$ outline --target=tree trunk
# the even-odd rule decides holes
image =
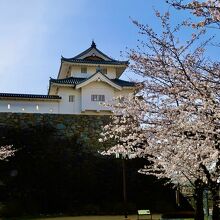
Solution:
[[[219,204],[220,206],[219,199],[220,199],[219,196],[219,191],[218,187],[216,188],[211,190],[212,195],[213,207],[212,219],[215,220],[219,220],[220,218],[220,211]]]
[[[194,193],[195,207],[195,220],[204,220],[203,202],[203,189],[204,189],[199,182],[200,181],[195,181],[195,189]]]

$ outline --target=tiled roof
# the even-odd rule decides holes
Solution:
[[[99,53],[101,54],[108,59],[112,61],[116,61],[105,54],[97,48],[95,43],[93,40],[92,43],[90,47],[76,56],[72,58],[77,59],[84,55],[88,53],[93,49],[94,49]]]
[[[76,85],[83,82],[84,81],[85,81],[89,78],[82,78],[72,77],[68,77],[70,78],[60,79],[52,79],[51,77],[50,82],[53,83],[61,84],[72,85]],[[135,83],[133,82],[126,81],[118,79],[110,79],[112,82],[120,86],[125,87],[134,87],[135,85]]]
[[[84,81],[85,79],[86,81],[86,78],[70,77],[69,78],[61,79],[55,79],[51,78],[50,81],[50,82],[55,83],[62,84],[75,85]]]
[[[35,99],[61,99],[61,97],[60,96],[52,95],[46,95],[30,94],[23,94],[7,93],[0,93],[0,99],[1,97],[6,98],[20,98]]]
[[[123,65],[127,65],[130,63],[127,61],[119,61],[111,58],[105,54],[97,48],[95,43],[93,40],[92,43],[90,47],[81,53],[76,56],[72,58],[69,58],[61,57],[61,61],[63,61],[75,63],[80,63],[97,64],[106,64]],[[108,59],[109,60],[89,60],[81,59],[79,58],[86,54],[90,52],[93,48],[94,49],[99,53]]]
[[[121,61],[113,60],[109,61],[103,60],[88,60],[80,59],[70,58],[66,58],[62,57],[61,60],[62,61],[64,61],[74,63],[79,63],[94,64],[104,64],[109,65],[107,64],[114,65],[127,65],[130,63],[127,61]]]
[[[133,87],[137,84],[136,83],[123,80],[117,79],[113,79],[110,81],[112,81],[117,84],[123,87]]]

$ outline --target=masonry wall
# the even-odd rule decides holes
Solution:
[[[10,158],[6,163],[2,162],[1,167],[1,180],[5,185],[0,187],[3,200],[4,208],[0,209],[0,217],[15,217],[25,215],[31,216],[44,215],[55,215],[59,214],[68,215],[101,215],[112,214],[117,215],[122,214],[123,210],[122,183],[122,173],[121,160],[101,156],[97,154],[97,150],[103,147],[98,141],[102,125],[106,124],[110,120],[109,116],[73,115],[37,114],[17,113],[0,113],[0,139],[4,142],[4,136],[1,136],[1,132],[10,127],[15,129],[15,133],[9,129],[9,140],[14,139],[15,145],[19,149],[15,156]],[[141,168],[146,164],[146,160],[136,159],[126,161],[127,179],[128,209],[129,213],[134,213],[139,209],[147,207],[153,212],[172,212],[191,209],[187,202],[181,202],[181,207],[176,208],[175,197],[175,191],[164,186],[163,183],[150,176],[141,175],[136,171]],[[54,132],[43,132],[47,126],[54,128]],[[32,132],[38,125],[43,127],[44,129]],[[77,139],[61,140],[64,138],[77,137]]]
[[[58,94],[58,95],[62,97],[62,98],[59,103],[59,113],[64,114],[77,114],[81,113],[81,89],[76,90],[70,87],[59,87]],[[76,98],[75,99],[74,102],[69,102],[69,96],[72,95]]]
[[[0,113],[0,129],[10,128],[25,129],[32,129],[38,126],[47,126],[53,129],[53,133],[55,138],[64,138],[64,139],[68,138],[77,137],[77,140],[82,143],[82,146],[88,145],[92,151],[92,149],[96,150],[104,147],[102,144],[98,142],[98,138],[100,137],[100,133],[102,129],[102,126],[108,123],[110,119],[110,116],[99,115],[101,116],[93,115],[71,115],[49,114],[41,114],[19,113]]]

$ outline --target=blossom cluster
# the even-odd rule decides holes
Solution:
[[[13,156],[16,151],[17,150],[13,149],[13,145],[7,145],[5,146],[1,146],[0,149],[0,160],[4,160],[11,156]]]
[[[164,29],[161,36],[157,35],[150,26],[142,25],[135,21],[134,22],[139,28],[141,33],[146,35],[150,40],[142,43],[142,49],[138,50],[130,50],[129,57],[131,62],[131,69],[145,79],[142,84],[143,86],[139,94],[124,97],[123,102],[119,102],[115,104],[111,104],[115,114],[112,117],[112,122],[103,128],[102,138],[99,141],[107,141],[111,140],[114,144],[111,148],[104,152],[104,154],[120,154],[133,157],[145,157],[148,161],[147,165],[140,172],[150,175],[154,175],[160,178],[168,178],[171,182],[182,185],[189,184],[193,185],[198,180],[206,186],[219,186],[220,178],[220,76],[220,65],[219,63],[204,59],[204,47],[207,42],[198,46],[197,41],[206,31],[200,30],[187,40],[185,44],[180,44],[174,35],[179,32],[181,25],[172,29],[169,24],[169,13],[163,16],[158,14]]]
[[[201,17],[204,19],[193,26],[195,27],[199,27],[208,25],[213,24],[217,24],[219,27],[220,17],[220,1],[218,0],[211,0],[201,1],[193,0],[188,3],[184,3],[184,1],[182,0],[172,0],[167,2],[171,3],[174,7],[175,7],[178,9],[182,9],[191,10],[193,14],[197,16],[197,17]]]

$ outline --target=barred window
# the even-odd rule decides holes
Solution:
[[[103,101],[104,103],[105,99],[105,95],[98,95],[95,94],[91,95],[91,101]]]
[[[75,96],[74,95],[70,95],[69,98],[69,102],[75,102]]]

